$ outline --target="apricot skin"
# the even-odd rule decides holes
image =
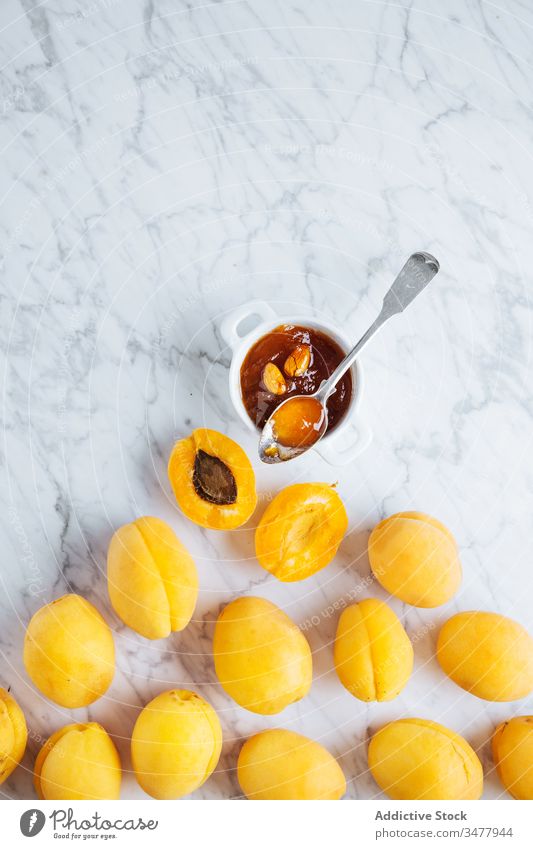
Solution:
[[[168,525],[163,521],[154,517],[143,517],[116,530],[110,544],[107,561],[108,587],[111,603],[120,619],[136,632],[149,639],[162,639],[174,631],[181,631],[190,621],[196,604],[198,593],[198,577],[193,559]]]
[[[114,675],[114,646],[111,631],[98,611],[87,601],[77,594],[68,594],[46,605],[36,612],[29,623],[24,642],[24,663],[31,680],[46,697],[64,707],[73,708],[87,706],[103,695],[108,688]]]
[[[395,514],[377,524],[370,535],[368,548],[370,563],[374,576],[389,593],[407,603],[417,607],[432,608],[444,604],[454,596],[461,584],[462,572],[456,543],[450,531],[440,522],[429,515],[414,511],[408,511]]]
[[[267,600],[255,597],[242,597],[228,604],[219,615],[215,629],[213,650],[216,673],[223,688],[239,705],[255,713],[267,715],[277,714],[288,705],[302,698],[310,689],[312,677],[312,658],[309,644],[300,630],[283,611]]]
[[[131,740],[132,761],[137,781],[145,792],[157,799],[178,799],[193,792],[205,782],[217,765],[220,755],[222,743],[222,731],[218,717],[212,706],[195,693],[185,690],[172,690],[161,693],[145,706],[137,718]]]
[[[500,724],[496,729],[492,739],[492,752],[498,775],[505,789],[515,798],[521,800],[533,800],[533,716],[519,716]]]
[[[334,647],[334,658],[336,670],[341,682],[350,693],[362,701],[388,701],[395,698],[405,686],[411,674],[413,666],[413,650],[412,645],[401,623],[389,606],[378,599],[366,599],[345,609],[339,620]]]
[[[344,775],[338,763],[326,749],[314,741],[297,733],[282,729],[273,729],[256,734],[247,740],[241,749],[238,760],[237,771],[239,783],[246,797],[253,800],[339,800],[346,792],[346,783]]]
[[[511,701],[525,697],[533,690],[533,639],[520,624],[500,614],[481,611],[468,611],[457,614],[445,622],[440,631],[437,643],[437,659],[442,669],[454,682],[467,691],[480,698],[491,701]]]
[[[323,483],[293,484],[282,490],[267,507],[258,525],[255,536],[256,556],[262,567],[283,582],[299,581],[309,577],[325,567],[334,557],[347,529],[348,519],[343,503],[333,486]]]
[[[70,724],[56,731],[44,744],[37,757],[34,769],[34,783],[39,798],[45,800],[115,800],[120,798],[121,766],[117,750],[107,732],[97,722],[82,724]]]
[[[8,691],[0,687],[0,785],[6,780],[21,761],[25,751],[27,739],[27,729],[24,715],[18,704]]]
[[[224,434],[208,429],[197,429],[188,437],[177,442],[172,450],[168,465],[168,474],[173,491],[179,506],[185,516],[198,525],[215,530],[234,529],[244,524],[251,516],[256,506],[257,500],[254,472],[248,457],[240,446]],[[196,493],[193,481],[195,458],[200,449],[222,461],[230,470],[234,476],[237,489],[236,503],[219,505],[205,500]]]
[[[368,752],[369,768],[378,785],[393,800],[476,800],[480,798],[483,788],[483,773],[481,764],[476,754],[464,738],[433,721],[413,718],[390,722],[379,730],[371,739]]]

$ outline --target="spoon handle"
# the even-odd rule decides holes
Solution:
[[[328,379],[319,389],[317,396],[324,403],[334,390],[336,385],[352,365],[362,349],[381,327],[393,316],[402,312],[424,289],[439,271],[439,263],[430,253],[418,252],[411,255],[397,276],[384,298],[381,310],[378,316],[348,355],[341,362]]]

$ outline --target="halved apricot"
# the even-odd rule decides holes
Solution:
[[[245,523],[253,513],[257,502],[254,473],[250,461],[241,447],[228,437],[214,430],[201,428],[194,430],[190,436],[179,441],[174,446],[168,464],[169,479],[179,506],[184,514],[195,523],[203,527],[219,530],[236,528]]]
[[[292,582],[307,578],[326,566],[334,557],[347,528],[348,518],[343,503],[333,486],[323,483],[305,483],[292,485],[281,491],[268,506],[260,521],[255,534],[256,556],[262,566],[283,582]]]

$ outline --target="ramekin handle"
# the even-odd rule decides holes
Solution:
[[[239,327],[244,320],[255,316],[259,319],[256,324],[273,319],[277,314],[273,308],[266,302],[259,300],[253,300],[244,304],[232,311],[229,315],[225,316],[220,325],[220,332],[225,343],[233,350],[235,349],[246,334],[239,335]]]
[[[348,464],[368,448],[372,441],[373,436],[371,428],[363,422],[358,421],[357,425],[353,425],[347,430],[351,431],[351,439],[342,447],[336,447],[336,443],[340,440],[334,435],[319,442],[315,449],[320,456],[333,466],[343,466]],[[348,436],[348,432],[344,432],[344,440]]]

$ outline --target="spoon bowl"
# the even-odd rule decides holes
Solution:
[[[259,456],[263,462],[272,464],[292,459],[310,449],[320,440],[327,430],[328,422],[328,412],[326,404],[321,395],[325,381],[314,394],[292,396],[281,403],[274,411],[265,424],[261,433],[259,445]]]

